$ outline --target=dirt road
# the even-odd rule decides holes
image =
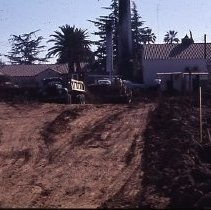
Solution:
[[[134,105],[57,105],[53,104],[33,105],[10,105],[2,103],[0,105],[0,207],[43,207],[94,208],[112,205],[116,207],[128,206],[133,207],[137,206],[140,194],[142,172],[140,167],[143,147],[143,143],[142,134],[145,128],[149,111],[154,109],[155,104],[145,104],[141,103]]]

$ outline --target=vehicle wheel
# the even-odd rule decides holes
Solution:
[[[131,104],[132,102],[132,97],[127,97],[127,103]]]
[[[130,88],[126,87],[125,90],[125,94],[127,99],[127,103],[130,103],[128,104],[132,103],[133,96],[132,91]]]
[[[81,104],[86,104],[85,94],[84,96],[83,94],[83,103]]]
[[[72,98],[70,94],[68,94],[66,100],[66,104],[71,104],[72,102]]]
[[[80,94],[79,97],[79,103],[81,104],[85,104],[85,95],[84,94]]]
[[[133,101],[133,95],[131,89],[130,92],[128,96],[128,103],[132,103]]]

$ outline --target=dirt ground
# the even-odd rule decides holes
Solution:
[[[31,104],[25,105],[0,102],[0,207],[23,207],[86,208],[148,208],[157,209],[196,208],[211,209],[211,103],[210,96],[204,95],[202,99],[203,105],[203,141],[200,143],[199,126],[199,97],[185,97],[181,96],[173,97],[161,96],[160,100],[151,100],[145,99],[135,104],[129,105],[83,105]]]
[[[199,104],[199,97],[193,97],[189,98],[181,97],[162,98],[159,105],[150,115],[150,119],[146,129],[143,135],[144,141],[144,148],[142,156],[142,168],[144,175],[142,182],[141,206],[146,208],[161,209],[191,208],[210,209],[211,207],[211,136],[209,137],[211,130],[211,108],[210,110],[211,101],[207,95],[202,98],[202,107],[203,137],[202,142],[200,141]]]
[[[155,108],[155,103],[140,103],[133,105],[70,105],[48,104],[33,104],[23,105],[7,104],[2,102],[0,105],[0,207],[43,207],[75,208],[122,207],[139,207],[142,179],[144,175],[141,167],[142,157],[144,146],[143,134],[148,123],[148,113],[151,113]]]

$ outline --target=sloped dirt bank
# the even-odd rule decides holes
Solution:
[[[211,196],[211,144],[208,139],[207,128],[211,128],[211,123],[207,120],[211,117],[209,109],[206,105],[203,108],[205,118],[204,116],[203,135],[203,142],[199,143],[199,112],[197,100],[193,101],[189,101],[188,99],[179,97],[175,98],[163,98],[161,102],[154,112],[151,112],[150,121],[144,134],[145,144],[143,158],[143,167],[144,177],[142,183],[141,207],[150,208],[200,208],[211,208],[211,204],[210,200]]]
[[[138,103],[134,105],[65,105],[51,104],[21,105],[0,103],[0,128],[2,132],[0,144],[0,206],[20,208],[34,207],[45,208],[49,207],[58,208],[96,208],[105,206],[124,207],[137,207],[140,196],[142,174],[140,166],[143,147],[143,140],[142,135],[145,129],[147,122],[147,118],[149,111],[154,109],[155,105],[152,103]]]

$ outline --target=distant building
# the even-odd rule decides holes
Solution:
[[[44,78],[57,77],[65,78],[67,77],[68,69],[68,65],[66,64],[37,64],[35,65],[6,65],[1,68],[0,69],[0,74],[2,74],[8,76],[11,81],[21,87],[39,87],[42,85],[42,81]]]
[[[173,80],[175,86],[180,86],[179,81],[180,83],[181,82],[178,75],[185,72],[187,73],[192,72],[199,73],[204,73],[211,72],[211,43],[203,44],[205,43],[191,43],[189,44],[183,43],[181,44],[152,44],[144,45],[143,66],[144,83],[150,86],[154,86],[157,73],[169,73],[164,77],[162,79],[162,85],[166,87],[171,79],[172,82]],[[195,74],[192,79],[197,79],[194,77],[200,77],[200,74]],[[203,77],[208,74],[202,74]]]

